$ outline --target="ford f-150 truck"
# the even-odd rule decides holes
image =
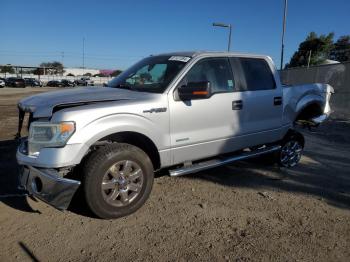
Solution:
[[[134,212],[144,204],[151,192],[155,171],[167,170],[172,177],[196,172],[239,160],[267,154],[283,167],[293,167],[299,162],[304,145],[304,137],[293,128],[297,125],[316,126],[326,119],[330,113],[329,101],[333,88],[326,84],[313,84],[297,86],[281,86],[279,75],[271,59],[267,56],[217,52],[177,52],[146,57],[109,82],[107,87],[90,87],[44,93],[23,99],[18,103],[19,113],[18,136],[21,142],[17,152],[17,161],[21,165],[20,184],[30,194],[62,210],[68,207],[75,192],[81,187],[88,207],[100,218],[117,218]],[[21,132],[24,118],[28,118],[29,136],[21,138]]]

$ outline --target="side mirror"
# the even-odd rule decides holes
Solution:
[[[184,100],[203,99],[207,99],[211,97],[211,86],[209,81],[202,81],[200,82],[190,82],[186,85],[181,86],[178,90],[179,99]]]

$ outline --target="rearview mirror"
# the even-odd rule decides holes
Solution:
[[[178,90],[178,94],[180,99],[183,100],[204,99],[208,99],[211,95],[211,86],[209,81],[202,81],[200,82],[190,82],[186,85],[181,86]]]

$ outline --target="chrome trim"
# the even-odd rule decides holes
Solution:
[[[228,164],[229,163],[254,157],[268,153],[274,152],[280,149],[282,147],[278,145],[279,146],[273,146],[261,149],[251,152],[246,152],[239,155],[218,159],[211,160],[192,165],[188,167],[183,167],[178,169],[170,170],[169,173],[171,177],[179,176],[197,172],[211,168],[212,168]]]
[[[31,166],[24,166],[20,174],[20,185],[26,189],[30,194],[56,208],[62,210],[67,209],[76,191],[80,185],[80,181],[73,180],[60,177],[57,171],[52,169],[38,169]]]

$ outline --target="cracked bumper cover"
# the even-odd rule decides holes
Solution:
[[[76,191],[80,185],[79,181],[63,178],[59,176],[57,170],[47,169],[40,169],[33,167],[24,165],[20,173],[20,185],[30,193],[30,194],[39,199],[60,210],[64,210],[67,209]]]

